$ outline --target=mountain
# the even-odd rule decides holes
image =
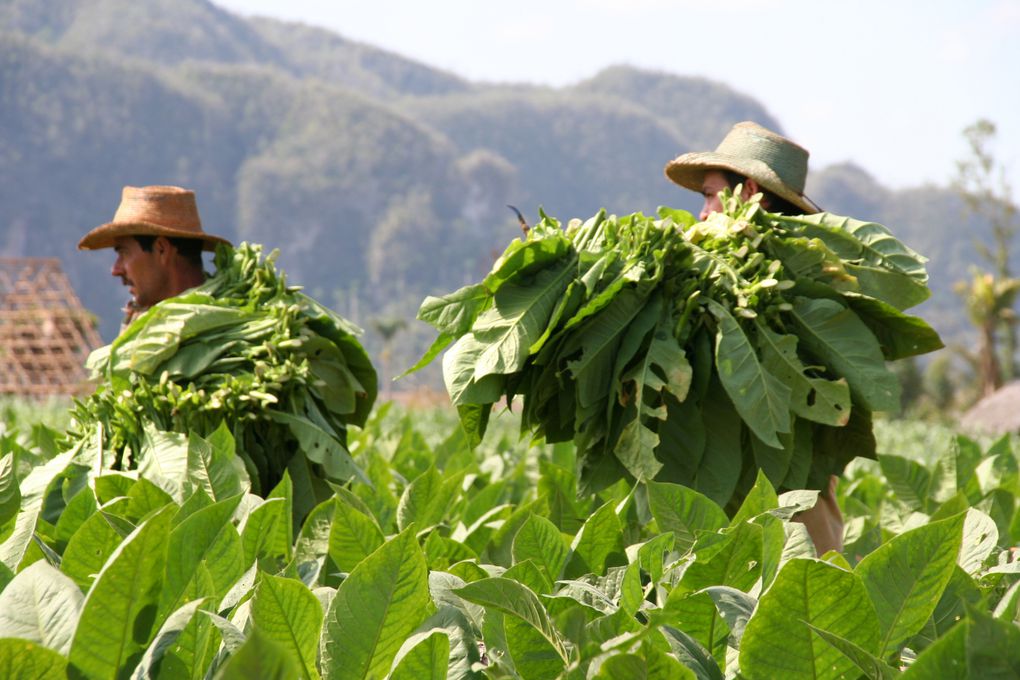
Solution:
[[[500,251],[519,231],[509,203],[534,221],[540,207],[558,218],[587,217],[604,207],[613,212],[653,211],[660,203],[697,211],[700,197],[671,184],[662,174],[665,163],[682,152],[713,148],[734,123],[749,118],[782,132],[782,125],[757,101],[719,82],[621,66],[609,68],[567,88],[480,84],[319,28],[262,18],[242,18],[203,0],[0,0],[0,203],[6,223],[0,234],[0,256],[59,256],[86,305],[99,316],[104,338],[116,335],[124,289],[108,273],[112,258],[106,253],[77,253],[74,246],[83,233],[113,216],[123,185],[169,183],[195,188],[206,230],[234,239],[253,240],[282,250],[280,261],[292,280],[363,325],[383,316],[411,318],[422,298],[480,278]],[[894,192],[881,186],[862,168],[845,164],[812,169],[807,193],[830,211],[888,224],[905,242],[929,256],[933,298],[919,309],[951,336],[967,327],[951,285],[976,261],[972,241],[987,236],[987,224],[963,218],[961,201],[948,189],[930,185]],[[430,330],[415,322],[395,338],[394,365],[407,365],[428,345]],[[374,352],[379,339],[370,334],[365,341]]]

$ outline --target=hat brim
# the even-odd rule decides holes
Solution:
[[[182,238],[202,240],[204,251],[215,251],[217,244],[232,245],[228,240],[218,236],[204,233],[197,234],[193,231],[177,230],[156,224],[142,221],[112,222],[101,225],[88,232],[78,243],[78,250],[95,250],[114,247],[117,238],[136,235],[161,236],[172,238]]]
[[[698,193],[702,191],[705,173],[710,170],[728,170],[755,180],[759,186],[803,210],[805,214],[821,212],[820,208],[811,200],[787,186],[768,165],[758,160],[732,156],[715,152],[695,152],[681,155],[666,165],[665,174],[674,183]]]

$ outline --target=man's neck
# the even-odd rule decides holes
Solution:
[[[169,290],[170,294],[166,297],[173,297],[179,295],[185,291],[202,284],[205,280],[205,276],[201,268],[191,267],[179,268],[171,271],[169,279]]]

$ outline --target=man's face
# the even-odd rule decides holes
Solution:
[[[129,289],[134,304],[141,308],[147,308],[168,297],[165,293],[168,286],[168,274],[158,254],[159,242],[153,244],[152,252],[145,252],[134,237],[120,237],[115,240],[114,248],[117,257],[111,271],[112,275],[120,278]]]
[[[704,176],[701,192],[704,198],[704,205],[700,214],[700,218],[703,222],[709,215],[715,212],[722,212],[723,207],[718,195],[725,188],[732,188],[722,171],[716,170],[707,170]],[[754,194],[759,192],[760,188],[755,180],[748,178],[741,184],[740,198],[745,201]],[[763,200],[762,206],[767,208],[767,203]]]
[[[704,204],[699,218],[703,221],[712,213],[722,211],[722,206],[718,193],[729,186],[724,174],[720,171],[716,170],[709,170],[705,172],[701,192],[704,199]]]

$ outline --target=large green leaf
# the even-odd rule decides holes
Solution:
[[[524,240],[515,239],[493,265],[492,269],[482,282],[486,290],[495,293],[509,281],[530,275],[563,259],[570,252],[570,242],[558,228],[545,228],[541,225],[535,225]]]
[[[55,651],[27,640],[8,638],[2,638],[0,642],[0,676],[8,680],[65,680],[67,676],[67,660]]]
[[[723,680],[723,674],[714,658],[708,654],[704,647],[688,634],[672,626],[667,625],[660,628],[673,654],[682,661],[685,666],[693,671],[697,680]]]
[[[235,454],[233,436],[222,421],[218,428],[210,436],[208,441],[191,432],[188,443],[188,476],[194,486],[201,487],[212,500],[221,501],[243,492],[247,486],[247,478],[242,461]]]
[[[646,643],[639,653],[612,653],[598,665],[598,672],[592,677],[597,680],[695,680],[694,672],[684,666],[675,658]]]
[[[864,558],[854,569],[863,581],[877,614],[881,629],[880,657],[896,650],[900,644],[919,631],[931,615],[954,571],[962,540],[964,514],[926,525],[897,536]]]
[[[977,678],[993,680],[1004,680],[1020,677],[1020,630],[1015,622],[1001,621],[975,608],[969,608],[965,618],[921,653],[903,676],[908,680],[951,680]]]
[[[241,533],[241,538],[244,555],[244,563],[249,564],[258,559],[262,563],[275,559],[285,563],[289,560],[291,545],[289,538],[291,523],[291,519],[286,500],[282,498],[269,498],[252,510],[245,521]]]
[[[450,639],[442,629],[432,629],[423,634],[412,636],[408,641],[415,639],[415,644],[394,660],[394,667],[388,678],[392,680],[417,680],[428,678],[435,680],[446,680],[450,655]]]
[[[255,627],[248,637],[214,676],[214,680],[286,680],[292,680],[301,676],[302,669],[297,659],[285,648]]]
[[[273,412],[271,416],[273,420],[287,425],[298,441],[302,452],[309,461],[321,465],[326,475],[330,480],[341,483],[356,477],[368,484],[368,481],[364,474],[354,462],[350,454],[341,441],[318,425],[303,416],[279,412]]]
[[[568,369],[577,382],[577,404],[581,407],[589,407],[603,402],[612,390],[617,349],[629,326],[644,308],[643,304],[649,292],[647,289],[625,288],[619,292],[605,308],[582,324],[564,345],[560,356],[569,357],[580,351],[580,356],[567,362]]]
[[[397,527],[402,530],[415,523],[420,532],[441,522],[453,505],[459,492],[462,476],[454,475],[444,479],[431,465],[428,470],[415,479],[404,490],[397,509]]]
[[[845,263],[846,272],[856,278],[862,294],[884,302],[896,309],[906,309],[916,306],[930,297],[931,292],[925,284],[901,272],[887,270],[880,267]]]
[[[375,521],[346,502],[338,501],[335,505],[335,509],[330,529],[328,548],[330,557],[341,571],[349,573],[364,559],[384,543],[384,536]]]
[[[902,675],[903,680],[969,680],[977,676],[972,674],[967,659],[967,645],[972,623],[968,619],[964,619],[920,653],[914,662]]]
[[[166,616],[184,603],[184,595],[190,583],[195,579],[197,568],[201,565],[207,569],[216,591],[208,594],[222,597],[233,583],[245,572],[244,552],[240,538],[231,520],[233,515],[241,500],[240,495],[199,510],[174,527],[169,536],[169,549],[174,558],[168,562],[160,599],[160,610]]]
[[[977,576],[987,559],[997,546],[999,535],[995,522],[986,514],[974,508],[967,508],[960,552],[958,558],[958,564],[965,572],[972,576]]]
[[[824,562],[806,559],[793,559],[781,569],[772,586],[761,598],[757,609],[748,622],[742,638],[739,657],[741,675],[751,680],[781,678],[793,680],[800,678],[812,679],[856,677],[856,666],[853,662],[813,632],[808,624],[844,638],[868,651],[877,650],[879,643],[879,632],[875,614],[863,584],[855,574]]]
[[[166,432],[158,430],[153,423],[146,424],[143,449],[138,466],[141,474],[156,484],[167,493],[178,503],[183,503],[189,483],[188,476],[188,435],[177,432]]]
[[[792,313],[803,347],[830,369],[846,379],[855,398],[872,411],[894,411],[899,407],[900,389],[898,379],[886,368],[881,350],[875,337],[853,312],[833,300],[796,298]]]
[[[66,547],[71,538],[98,509],[98,505],[95,493],[92,489],[87,487],[74,495],[68,502],[56,523],[54,537],[57,542],[57,546],[66,551]]]
[[[730,631],[730,643],[731,647],[738,649],[745,627],[757,604],[756,599],[743,591],[727,586],[713,586],[700,591],[711,597],[717,609]]]
[[[80,589],[72,580],[44,561],[39,561],[21,570],[0,594],[0,638],[7,637],[31,640],[65,655],[69,650],[84,597]]]
[[[503,375],[490,375],[477,382],[474,377],[481,356],[489,346],[486,342],[476,337],[475,333],[468,333],[460,338],[445,354],[442,361],[444,381],[452,402],[459,407],[474,404],[488,404],[498,400],[503,391]]]
[[[674,533],[676,550],[682,553],[692,546],[700,533],[716,531],[728,525],[728,519],[721,507],[702,494],[687,487],[675,484],[656,482],[647,482],[647,488],[649,508],[661,532],[668,531]]]
[[[887,360],[893,360],[922,354],[941,349],[944,345],[937,332],[921,318],[905,314],[895,307],[880,300],[863,295],[848,292],[844,292],[843,297],[858,316],[876,337]]]
[[[901,676],[900,672],[857,644],[845,638],[817,627],[811,624],[807,624],[815,634],[836,649],[853,662],[865,675],[870,680],[894,680]]]
[[[733,405],[717,376],[713,376],[708,385],[704,403],[711,406],[703,409],[701,414],[705,435],[705,448],[696,473],[694,488],[718,504],[725,506],[731,499],[740,477],[742,468],[742,436],[744,432],[740,415]]]
[[[757,322],[757,344],[762,353],[762,362],[766,369],[791,388],[790,407],[795,414],[810,421],[836,426],[846,425],[850,416],[851,402],[849,387],[845,380],[830,380],[806,376],[807,369],[797,355],[797,338],[792,335],[780,335],[771,330],[762,321]]]
[[[163,508],[140,525],[117,548],[100,571],[84,602],[68,657],[71,665],[86,677],[100,679],[121,677],[137,665],[157,628],[157,611],[167,557],[169,527],[175,507],[171,505]]]
[[[291,656],[297,659],[302,670],[301,678],[314,679],[320,677],[316,668],[316,657],[323,617],[323,611],[318,599],[302,582],[262,573],[251,606],[251,623],[268,637],[286,649]]]
[[[923,465],[915,460],[890,454],[884,454],[877,457],[886,481],[898,500],[914,511],[930,512],[932,501],[932,477],[930,471]]]
[[[162,363],[177,352],[181,342],[202,333],[247,321],[250,317],[250,312],[203,303],[202,296],[193,295],[163,302],[152,308],[151,313],[146,315],[143,325],[130,341],[121,346],[115,343],[113,357],[114,371],[125,371],[129,369],[142,374],[150,374]]]
[[[536,514],[532,514],[523,524],[517,532],[512,542],[512,554],[515,564],[531,559],[536,566],[544,572],[549,583],[553,583],[560,578],[569,556],[569,548],[560,531],[548,520]]]
[[[329,552],[329,539],[332,528],[332,522],[338,500],[331,498],[316,506],[305,519],[294,545],[292,559],[286,570],[286,576],[298,578],[310,585],[318,583]]]
[[[359,564],[339,588],[326,614],[320,648],[322,673],[325,678],[341,680],[383,677],[404,640],[428,614],[432,606],[428,587],[426,561],[411,530],[405,530],[382,546]]]
[[[661,481],[678,483],[694,487],[697,471],[706,449],[706,434],[698,395],[692,390],[683,402],[679,402],[674,398],[667,396],[664,401],[667,409],[667,419],[658,425],[659,444],[655,450],[655,457],[663,465],[656,478]]]
[[[530,348],[543,334],[553,309],[567,287],[575,270],[573,262],[569,259],[552,264],[541,270],[529,280],[514,279],[502,285],[494,296],[492,306],[478,317],[472,328],[474,336],[487,346],[478,356],[472,378],[477,380],[491,374],[509,374],[520,370],[529,354]]]
[[[412,654],[417,658],[408,662],[410,666],[400,671],[418,671],[413,677],[434,677],[416,670],[431,664],[438,668],[438,659],[443,659],[443,670],[434,676],[451,680],[476,680],[483,676],[476,670],[481,663],[480,641],[475,633],[478,629],[458,606],[441,605],[435,613],[421,625],[417,632],[407,638],[394,659],[394,672],[404,664],[404,658]],[[446,645],[442,641],[428,642],[428,648],[417,650],[421,642],[430,637],[437,635],[446,639]],[[462,605],[464,601],[452,594],[448,596]],[[481,621],[480,613],[477,621]]]
[[[808,237],[821,239],[844,260],[855,260],[893,272],[905,274],[921,284],[927,283],[927,273],[924,266],[926,259],[899,241],[883,225],[825,213],[817,213],[812,215],[790,216],[772,216],[780,221],[792,225]]]
[[[17,477],[15,473],[14,454],[9,453],[0,458],[0,542],[4,541],[13,531],[22,500]]]
[[[166,619],[136,667],[132,675],[132,680],[147,680],[158,677],[162,671],[160,664],[169,648],[174,645],[192,620],[198,608],[205,603],[205,599],[196,599],[184,605]]]
[[[196,574],[182,599],[188,601],[167,618],[146,654],[149,658],[155,652],[154,647],[162,642],[170,643],[170,647],[162,651],[162,659],[153,659],[155,671],[161,676],[195,678],[210,670],[221,643],[220,636],[215,633],[211,610],[217,607],[226,610],[232,606],[225,597],[218,605],[210,598],[215,591],[211,576],[203,565],[199,565]],[[244,586],[249,593],[253,583],[249,582]],[[188,620],[188,611],[198,612]],[[242,609],[247,610],[249,605],[244,605]],[[145,667],[139,663],[139,668]]]
[[[967,648],[968,664],[972,672],[972,676],[979,674],[989,678],[1014,678],[1020,676],[1020,627],[1016,622],[1001,621],[974,607],[968,607],[967,616],[972,622]]]
[[[72,479],[77,480],[75,486],[84,481],[87,468],[73,464],[72,460],[77,451],[73,449],[57,455],[44,464],[34,466],[20,484],[21,506],[14,519],[13,530],[9,525],[6,531],[9,535],[0,544],[0,561],[9,571],[16,572],[23,561],[29,548],[33,544],[36,529],[40,522],[44,509],[44,501],[54,497],[56,501],[54,511],[57,515],[64,503],[63,491],[72,484]]]
[[[452,592],[466,600],[488,608],[492,608],[525,622],[539,632],[546,641],[566,660],[565,650],[545,608],[535,593],[519,582],[501,577],[491,577],[468,583]]]
[[[657,628],[672,626],[680,626],[686,634],[711,656],[717,665],[725,666],[727,643],[731,632],[725,619],[721,616],[711,596],[705,591],[694,593],[679,588],[671,591],[661,610],[652,613],[652,624]]]
[[[651,332],[651,337],[643,354],[630,370],[620,375],[619,402],[625,404],[633,400],[635,407],[635,418],[624,426],[614,451],[616,456],[637,480],[642,481],[653,478],[662,466],[656,459],[653,453],[660,440],[655,428],[649,424],[668,419],[668,413],[664,400],[667,394],[677,401],[684,401],[691,385],[692,371],[683,349],[672,333],[672,320],[667,318],[665,323],[660,322]],[[645,331],[636,320],[621,346],[621,350],[632,342],[633,331],[637,328],[638,342],[643,341]],[[658,305],[647,304],[645,309],[651,312],[653,322],[658,320]],[[616,373],[620,373],[625,363],[618,353]],[[637,319],[650,315],[642,314]],[[630,354],[638,349],[634,346]]]
[[[571,545],[571,553],[565,574],[566,578],[575,578],[587,573],[602,575],[606,572],[607,562],[615,555],[617,564],[624,564],[622,535],[623,527],[615,511],[615,502],[608,502],[595,511],[586,521]]]
[[[744,591],[749,591],[760,576],[762,566],[760,562],[763,538],[762,527],[752,522],[742,522],[733,527],[714,534],[702,535],[692,550],[696,558],[682,573],[678,587],[682,590],[694,591],[717,585],[731,586]]]
[[[792,391],[789,385],[776,376],[761,363],[754,347],[740,325],[725,307],[713,301],[708,305],[719,324],[716,340],[716,365],[720,380],[737,411],[748,426],[764,443],[777,448],[782,447],[777,434],[791,432],[790,414]]]
[[[101,511],[89,517],[71,537],[64,551],[61,567],[62,571],[76,582],[84,590],[89,590],[96,576],[125,537],[112,525],[110,517]]]
[[[553,677],[564,668],[567,662],[567,654],[559,635],[552,623],[545,608],[535,593],[517,581],[499,577],[493,577],[469,583],[453,592],[471,602],[499,611],[506,615],[506,641],[515,665],[525,664],[535,673],[529,677],[539,677],[537,673],[553,671]]]
[[[441,332],[451,337],[457,337],[468,332],[480,313],[490,304],[491,295],[482,284],[471,284],[449,294],[441,296],[429,296],[424,299],[417,313],[417,318],[428,323]]]

